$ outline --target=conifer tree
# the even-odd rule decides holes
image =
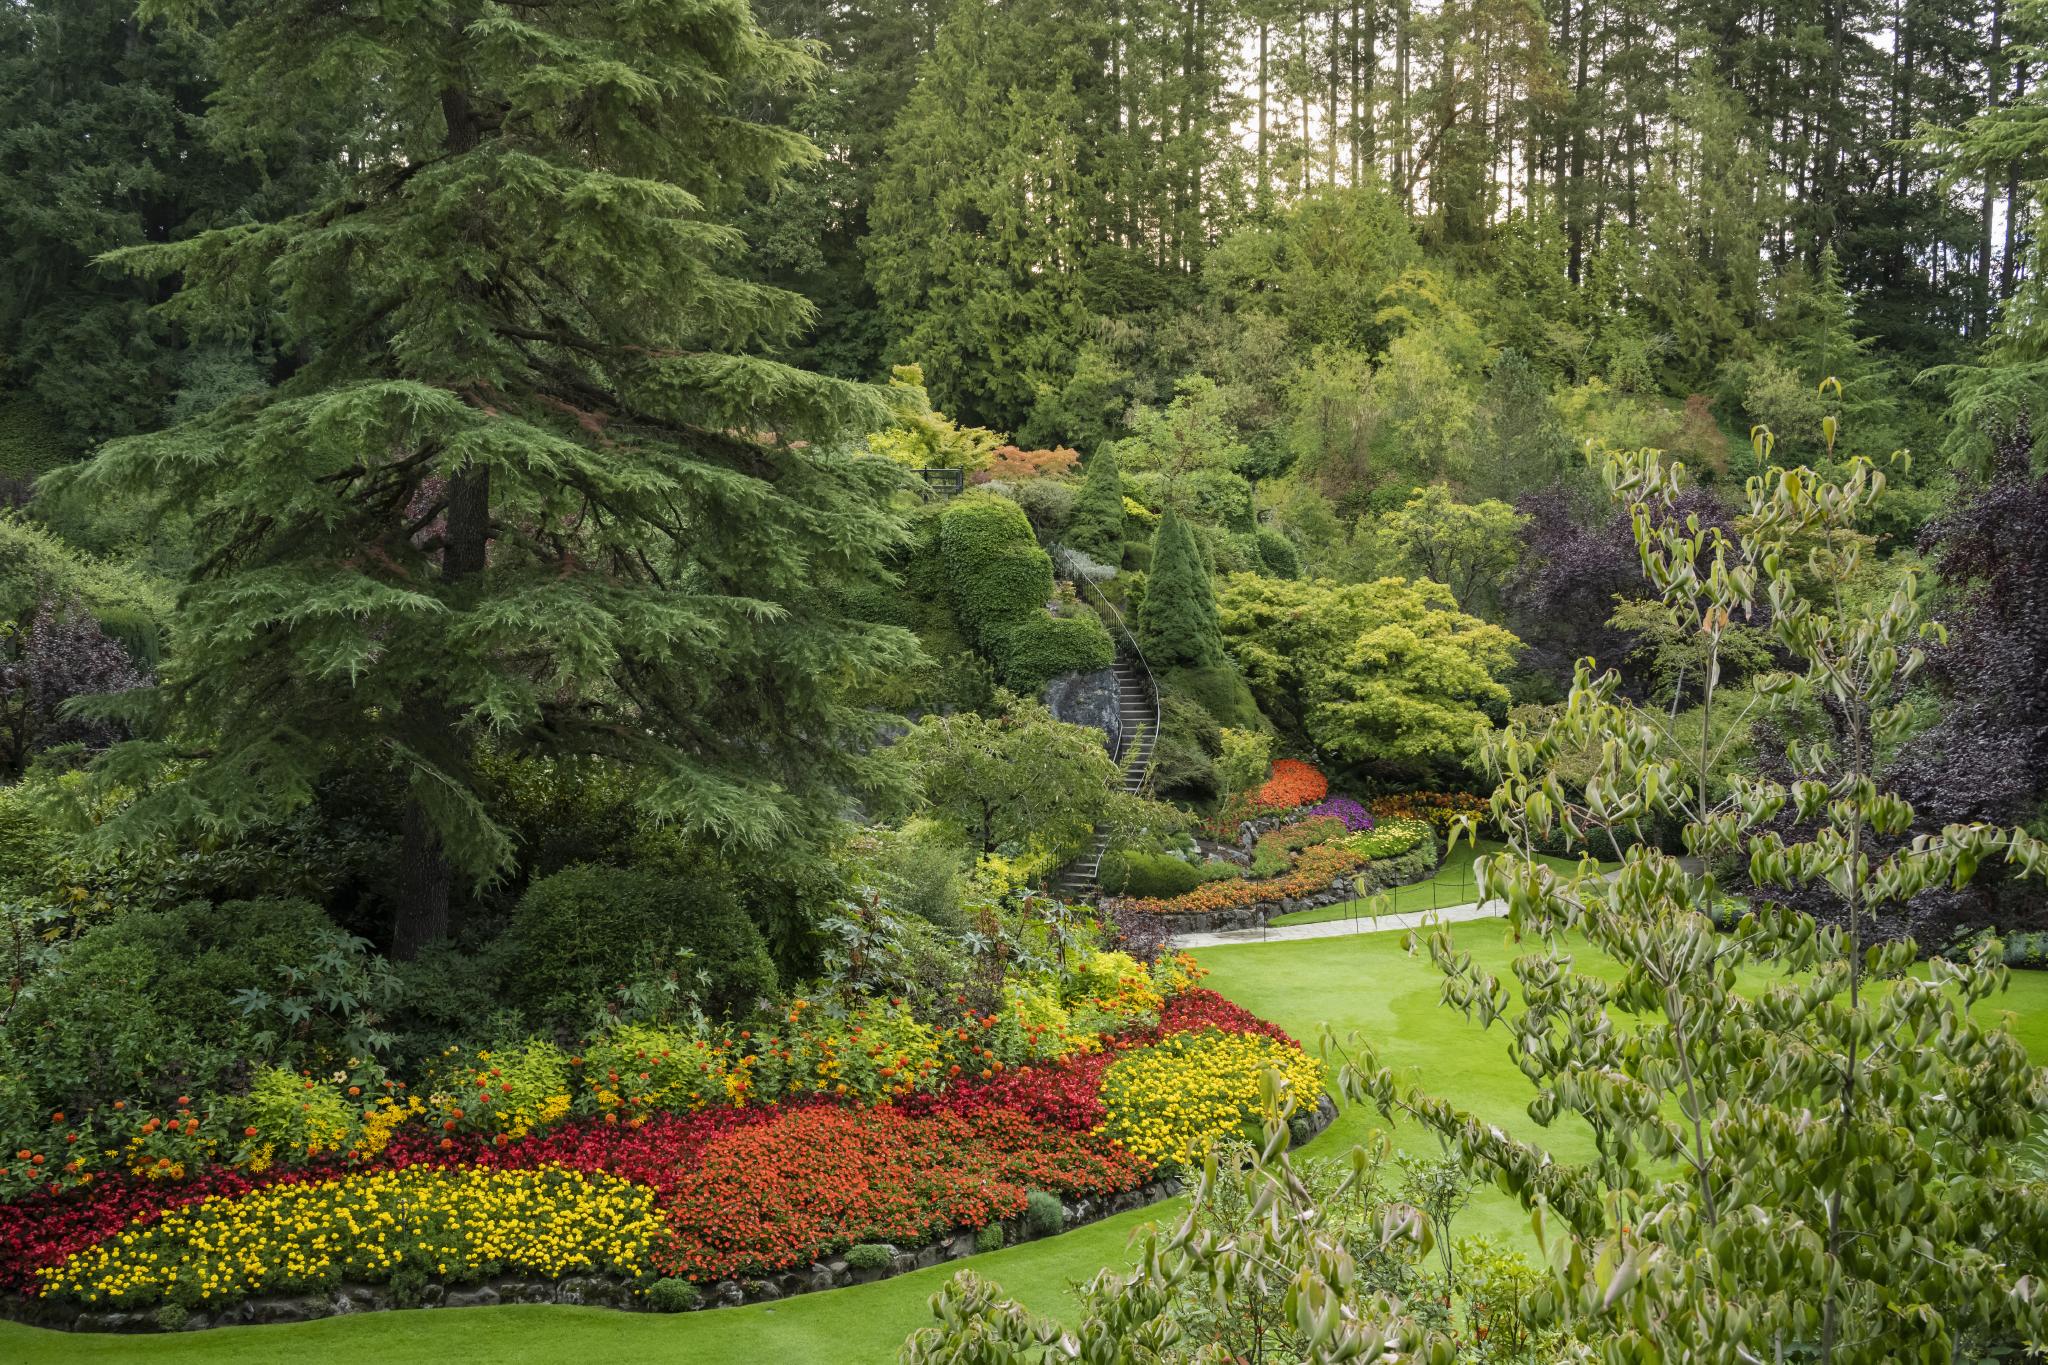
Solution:
[[[476,748],[610,757],[641,775],[649,811],[726,841],[765,844],[836,810],[843,786],[879,771],[859,742],[871,726],[840,689],[903,660],[907,637],[837,618],[818,586],[867,577],[901,530],[880,508],[897,475],[840,452],[839,435],[885,424],[882,396],[757,358],[807,320],[803,301],[728,273],[737,235],[712,219],[736,188],[812,155],[798,135],[744,121],[738,100],[806,78],[810,59],[762,34],[744,0],[530,0],[517,6],[458,0],[376,8],[281,0],[242,12],[222,38],[217,133],[261,138],[314,106],[368,132],[342,192],[307,212],[117,254],[137,274],[182,277],[167,314],[190,328],[229,332],[271,307],[300,364],[278,387],[163,432],[116,442],[71,481],[85,489],[150,487],[198,517],[203,550],[183,597],[173,659],[142,717],[157,737],[112,751],[100,776],[143,791],[115,827],[133,834],[226,830],[305,801],[342,758],[386,764],[404,790],[404,855],[393,948],[402,956],[446,932],[451,877],[487,877],[512,865],[517,851],[480,801],[471,768]],[[191,24],[210,8],[203,0],[152,0],[143,16]]]
[[[1064,537],[1066,546],[1112,566],[1122,562],[1126,519],[1120,470],[1113,443],[1106,442],[1089,457],[1081,486]]]
[[[1139,623],[1139,641],[1149,664],[1155,669],[1179,667],[1206,668],[1226,662],[1211,579],[1192,531],[1176,512],[1168,508],[1155,535],[1152,561]]]

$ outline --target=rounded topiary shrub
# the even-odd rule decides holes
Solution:
[[[869,1272],[887,1269],[892,1264],[895,1253],[891,1246],[877,1243],[861,1243],[851,1247],[843,1254],[848,1268],[856,1271]]]
[[[1000,1250],[1005,1244],[1004,1230],[999,1223],[989,1223],[978,1229],[975,1240],[975,1248],[978,1253],[986,1253]]]
[[[1174,897],[1191,891],[1204,880],[1199,868],[1185,860],[1162,854],[1115,850],[1104,854],[1098,867],[1097,884],[1103,892],[1113,895],[1143,897]]]
[[[727,1015],[744,1014],[777,986],[777,975],[761,933],[732,894],[715,881],[696,881],[594,864],[570,867],[534,882],[521,899],[500,948],[507,995],[536,1023],[574,1025],[621,983],[674,962],[679,950],[692,953],[691,966],[709,979],[703,987],[706,1008]]]
[[[942,520],[940,543],[949,596],[962,631],[986,649],[993,648],[1010,627],[1033,611],[1043,612],[1054,591],[1051,558],[1040,548],[1027,517],[1016,504],[993,496],[961,499],[948,508]]]

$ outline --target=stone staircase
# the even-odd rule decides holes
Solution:
[[[1136,794],[1146,785],[1158,738],[1159,712],[1150,676],[1142,660],[1130,655],[1120,655],[1114,667],[1118,693],[1119,736],[1116,753],[1123,790]],[[1106,830],[1097,830],[1089,849],[1064,868],[1054,883],[1054,891],[1064,899],[1079,899],[1096,891],[1098,869],[1110,837]]]

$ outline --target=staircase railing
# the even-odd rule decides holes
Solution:
[[[1158,684],[1133,633],[1121,613],[1094,581],[1076,573],[1073,578],[1088,592],[1093,593],[1095,600],[1107,614],[1124,649],[1143,671],[1152,711],[1151,727],[1152,747],[1139,791],[1149,790],[1153,779],[1161,731],[1162,714]],[[1116,754],[1120,775],[1124,772],[1123,761],[1132,741],[1120,724]]]

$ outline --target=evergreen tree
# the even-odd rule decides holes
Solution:
[[[1199,547],[1187,523],[1169,507],[1154,537],[1152,562],[1138,625],[1139,643],[1150,666],[1156,670],[1176,668],[1208,668],[1226,662],[1212,583]]]
[[[93,258],[112,249],[179,238],[254,214],[300,207],[332,173],[333,157],[309,131],[323,126],[318,117],[277,122],[265,137],[231,148],[204,137],[200,120],[210,88],[217,17],[185,27],[137,19],[133,0],[26,0],[0,8],[0,364],[12,386],[41,402],[74,443],[159,426],[181,391],[218,383],[221,366],[236,367],[244,387],[262,379],[246,336],[215,350],[193,350],[175,326],[150,310],[167,293],[162,284],[96,268]]]
[[[1083,481],[1063,539],[1068,547],[1112,566],[1122,563],[1126,519],[1121,474],[1113,443],[1106,443],[1091,455],[1085,467]]]
[[[517,851],[481,803],[471,758],[484,740],[502,751],[609,756],[639,773],[650,813],[735,844],[763,844],[818,823],[881,764],[863,748],[873,723],[839,689],[906,661],[907,637],[835,616],[819,586],[873,576],[901,527],[879,509],[899,476],[840,452],[840,436],[884,424],[880,394],[754,358],[808,321],[802,301],[729,274],[736,234],[710,219],[738,185],[804,159],[800,138],[735,117],[731,101],[808,75],[803,53],[764,36],[743,0],[548,0],[520,6],[448,2],[365,9],[281,0],[240,13],[222,40],[217,136],[262,139],[314,108],[379,134],[340,192],[310,211],[119,254],[135,273],[183,279],[167,313],[182,326],[232,331],[269,305],[301,365],[274,390],[224,405],[169,431],[117,441],[67,483],[84,490],[145,487],[198,512],[201,548],[165,677],[140,716],[161,737],[111,751],[102,780],[144,792],[110,828],[133,835],[230,829],[305,801],[344,756],[386,763],[406,795],[395,950],[403,956],[447,931],[451,877],[502,873]],[[189,25],[211,8],[201,0],[159,0],[144,13]]]

